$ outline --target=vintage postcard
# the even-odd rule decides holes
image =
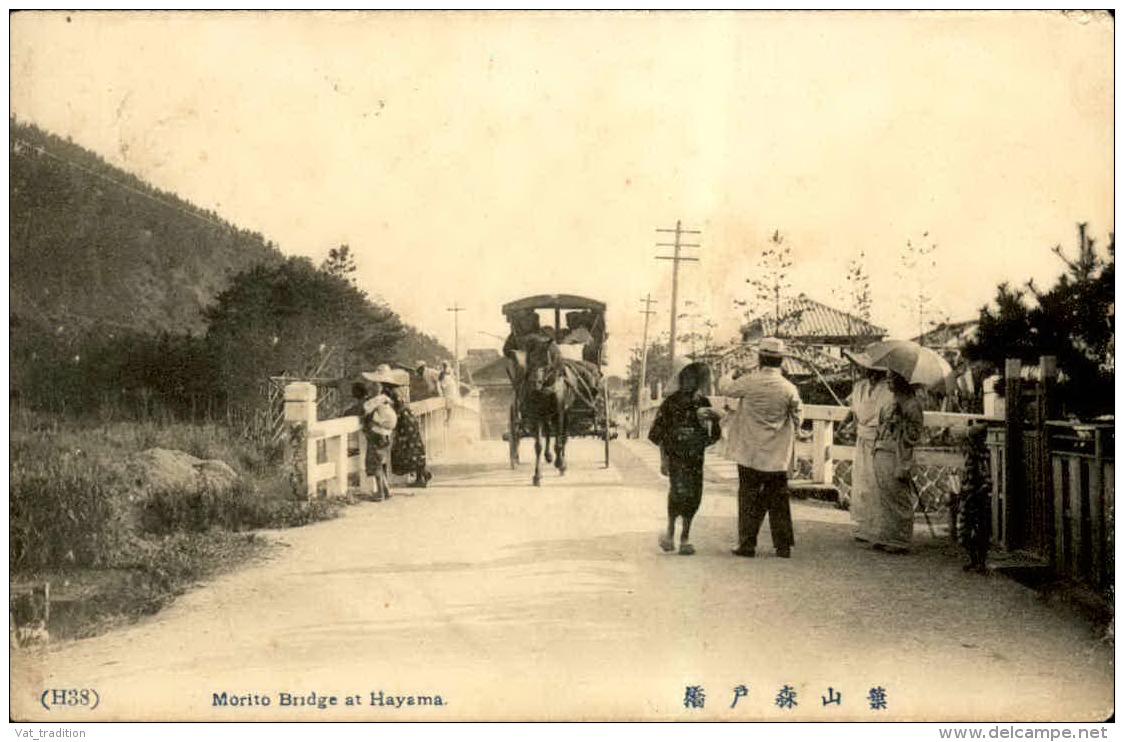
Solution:
[[[1109,12],[372,12],[22,11],[9,15],[10,717],[14,722],[187,721],[599,721],[1100,723],[1114,715],[1114,18]]]

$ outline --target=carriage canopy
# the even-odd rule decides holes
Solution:
[[[593,364],[595,373],[600,373],[597,368],[605,363],[604,346],[607,335],[605,322],[606,304],[600,301],[572,294],[541,294],[511,301],[502,306],[502,311],[512,328],[512,333],[503,351],[507,356],[517,338],[535,333],[542,327],[549,330],[553,339],[560,344],[559,349],[564,357],[571,360],[583,360]]]
[[[502,310],[503,314],[509,317],[522,311],[543,309],[574,310],[584,310],[605,313],[606,305],[602,302],[592,299],[576,295],[564,294],[543,294],[527,297],[503,304]]]

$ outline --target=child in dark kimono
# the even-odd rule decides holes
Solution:
[[[682,519],[679,553],[685,555],[696,553],[690,542],[690,528],[692,520],[701,503],[705,449],[719,439],[721,432],[716,422],[720,416],[703,394],[709,380],[709,371],[703,363],[690,363],[678,375],[678,389],[666,398],[658,410],[649,434],[649,440],[659,446],[661,451],[661,472],[669,477],[667,532],[659,537],[659,545],[667,553],[674,549],[675,524],[677,517]]]
[[[967,451],[961,490],[961,498],[959,516],[959,537],[968,557],[964,570],[987,573],[986,561],[991,533],[991,493],[990,456],[986,442],[987,430],[986,424],[977,423],[969,426]]]

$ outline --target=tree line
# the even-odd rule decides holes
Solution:
[[[980,310],[977,335],[964,350],[967,357],[1002,373],[1005,359],[1016,358],[1027,364],[1037,364],[1042,355],[1054,355],[1063,378],[1059,386],[1062,408],[1065,413],[1082,418],[1114,413],[1114,340],[1115,334],[1114,233],[1110,233],[1103,249],[1087,232],[1087,225],[1081,222],[1078,226],[1077,254],[1071,255],[1060,246],[1052,248],[1065,268],[1050,288],[1044,289],[1031,280],[1018,287],[1006,282],[999,285],[994,299]]]
[[[256,266],[236,276],[204,312],[206,331],[200,334],[164,332],[152,333],[130,328],[94,327],[79,335],[43,332],[41,328],[11,321],[12,393],[29,406],[57,412],[85,414],[100,412],[127,417],[222,418],[232,411],[257,410],[264,402],[263,384],[272,376],[348,378],[385,361],[411,366],[418,357],[435,361],[450,355],[439,341],[406,325],[392,309],[371,299],[344,277],[318,267],[306,258],[294,257],[272,266]]]
[[[286,258],[260,234],[235,227],[214,214],[154,188],[69,141],[10,118],[10,289],[9,338],[10,398],[33,408],[84,415],[99,412],[116,416],[219,419],[263,406],[263,386],[271,376],[344,378],[382,362],[438,361],[451,357],[439,340],[408,325],[388,306],[355,286],[355,257],[346,244],[332,249],[320,266],[305,258]]]

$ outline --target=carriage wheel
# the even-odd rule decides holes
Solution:
[[[520,424],[517,410],[514,403],[510,406],[509,419],[509,432],[508,436],[509,444],[509,464],[511,469],[515,469],[519,461]]]

